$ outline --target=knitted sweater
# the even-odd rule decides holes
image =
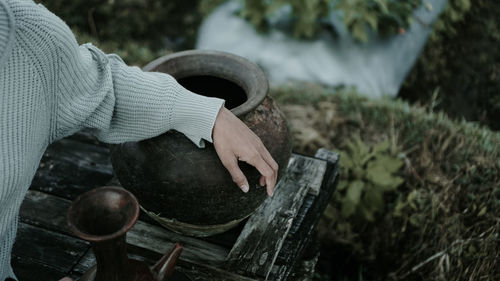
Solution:
[[[183,88],[171,76],[161,73],[146,73],[135,67],[129,67],[116,55],[107,55],[90,44],[79,46],[67,25],[41,5],[36,4],[30,0],[0,0],[0,280],[10,277],[15,278],[10,263],[10,256],[16,233],[19,208],[35,173],[42,155],[49,144],[84,128],[91,128],[101,141],[111,143],[139,140],[156,136],[172,129],[182,132],[200,147],[203,139],[210,141],[214,122],[223,100],[196,95]]]

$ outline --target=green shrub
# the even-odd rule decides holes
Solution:
[[[383,141],[370,148],[361,139],[358,134],[345,141],[345,146],[348,150],[340,151],[341,179],[336,191],[334,198],[341,207],[341,214],[344,219],[352,218],[359,219],[371,222],[375,220],[375,214],[384,210],[384,193],[394,191],[397,187],[403,183],[403,179],[395,174],[403,165],[402,159],[390,151],[391,145],[388,140]]]
[[[312,38],[322,31],[327,30],[332,30],[333,26],[328,21],[328,17],[330,13],[334,12],[340,15],[346,27],[350,31],[354,38],[362,42],[367,42],[370,30],[374,31],[384,36],[397,33],[402,29],[407,28],[411,22],[413,11],[423,2],[420,0],[404,0],[400,1],[382,0],[245,0],[241,14],[260,31],[264,31],[271,27],[275,27],[275,23],[280,16],[284,11],[288,11],[290,33],[297,38]]]

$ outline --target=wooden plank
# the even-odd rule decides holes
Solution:
[[[96,264],[95,257],[91,248],[86,254],[82,257],[72,270],[73,275],[75,273],[82,275],[89,269]],[[129,258],[131,258],[142,261],[146,262],[150,265],[154,264],[155,260],[154,257],[156,257],[155,255],[135,247],[132,245],[128,245],[127,248]],[[159,254],[156,256],[160,256]]]
[[[29,190],[22,203],[19,217],[20,221],[26,223],[46,229],[70,235],[72,235],[66,223],[66,213],[71,202],[72,201],[34,190]]]
[[[327,162],[325,161],[321,161],[313,171],[309,171],[312,173],[310,177],[312,180],[310,184],[309,183],[309,188],[308,193],[317,196],[319,195],[322,184],[323,178],[326,172],[327,166]]]
[[[69,199],[74,199],[80,194],[93,188],[104,185],[112,178],[112,168],[109,156],[109,151],[107,148],[83,143],[68,139],[63,139],[49,146],[44,155],[32,183],[31,188],[37,190],[52,194]]]
[[[11,262],[14,272],[18,280],[25,281],[38,281],[42,280],[55,281],[59,280],[63,277],[68,276],[68,274],[56,270],[49,266],[25,257],[22,258],[13,254]]]
[[[278,183],[274,197],[267,199],[264,203],[249,219],[228,257],[228,268],[237,272],[243,272],[252,276],[259,276],[267,279],[269,274],[297,213],[310,186],[317,181],[311,176],[324,178],[320,175],[314,172],[324,161],[297,155],[293,155],[290,161],[287,172],[281,181]]]
[[[127,243],[150,250],[157,253],[162,254],[172,248],[175,242],[180,242],[184,247],[182,255],[182,259],[188,261],[215,265],[219,265],[223,263],[229,251],[222,247],[206,242],[202,240],[174,233],[163,228],[138,221],[136,224],[127,235]]]
[[[218,268],[202,265],[192,265],[190,266],[183,264],[177,269],[183,273],[188,276],[191,281],[261,281],[264,279],[258,278],[251,278],[240,275],[233,272],[229,272]]]
[[[105,143],[99,141],[94,135],[91,129],[85,128],[83,129],[68,137],[68,138],[76,141],[99,146],[106,147],[109,146]]]
[[[212,236],[201,238],[199,238],[203,240],[223,247],[229,250],[233,247],[237,240],[246,223],[246,220],[244,220],[235,227],[225,232]]]
[[[96,263],[95,261],[95,257],[92,251],[92,249],[90,249],[78,262],[72,269],[72,273],[77,273],[81,275],[82,275]]]
[[[84,274],[90,268],[95,265],[95,259],[92,251],[89,251],[82,260],[82,262],[77,265],[72,271],[71,276],[78,277]],[[148,257],[144,257],[144,253],[137,254],[133,252],[135,251],[129,249],[129,258],[142,261],[151,266],[159,259],[160,255],[158,255],[158,258],[154,259]],[[176,269],[173,274],[168,280],[171,281],[192,281],[184,276],[180,271],[178,266],[176,266]]]
[[[208,265],[193,263],[182,259],[178,261],[174,274],[170,280],[175,281],[193,281],[195,280],[200,281],[204,280],[217,281],[225,280],[242,281],[255,281],[258,279],[252,279],[211,266],[206,266]],[[150,265],[154,264],[161,256],[161,254],[134,246],[129,245],[128,249],[129,257],[135,259],[143,261]],[[77,275],[82,275],[87,270],[95,264],[95,259],[92,251],[90,250],[80,262],[72,271]],[[188,280],[185,276],[190,278]]]
[[[227,249],[202,240],[177,234],[163,228],[151,225],[142,221],[138,221],[134,227],[127,233],[127,243],[161,254],[165,252],[172,247],[175,242],[179,242],[183,243],[184,247],[182,258],[186,260],[214,265],[223,263],[229,251]],[[48,229],[72,235],[66,225],[66,213],[71,201],[66,199],[43,193],[38,191],[29,190],[22,204],[20,212],[20,221],[26,222]]]
[[[160,257],[174,245],[173,241],[183,243],[184,249],[180,257],[181,260],[191,263],[213,265],[221,265],[228,253],[226,249],[207,243],[205,241],[179,235],[158,227],[148,225],[139,221],[131,230],[127,235],[127,241],[130,249],[140,248],[153,252],[149,253],[142,251],[142,256],[147,255]],[[89,265],[95,264],[93,254],[88,254],[80,261],[76,268],[77,271],[82,271],[88,269]],[[133,258],[140,259],[138,254]],[[136,249],[135,254],[139,251]]]
[[[300,263],[301,257],[308,249],[316,238],[315,233],[315,229],[318,222],[330,200],[338,181],[338,154],[322,149],[320,149],[316,155],[327,163],[327,169],[322,181],[320,192],[317,197],[311,194],[307,194],[302,205],[284,242],[269,278],[271,280],[287,280],[297,263]]]
[[[298,261],[296,266],[294,267],[292,272],[286,280],[292,281],[308,281],[313,280],[317,263],[319,259],[320,253],[319,247],[320,248],[319,242],[316,238],[310,245],[308,245],[302,258]]]
[[[325,148],[321,148],[316,152],[315,157],[319,159],[322,159],[330,163],[336,165],[334,164],[338,165],[339,159],[339,154],[331,151]]]
[[[89,243],[69,236],[23,223],[19,223],[17,235],[12,254],[21,259],[25,259],[42,268],[48,268],[63,273],[68,273],[72,268],[81,258],[90,247]],[[22,271],[22,268],[18,270]]]

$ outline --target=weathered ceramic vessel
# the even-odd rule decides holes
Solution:
[[[144,262],[128,258],[127,254],[125,238],[127,232],[135,223],[139,215],[139,205],[136,199],[130,192],[118,187],[100,187],[87,192],[80,196],[71,204],[67,214],[67,222],[70,229],[75,235],[91,243],[97,264],[86,272],[79,280],[84,281],[166,281],[173,272],[175,263],[182,250],[182,246],[178,243],[160,259],[157,264],[150,268]]]
[[[267,197],[265,188],[258,185],[260,175],[254,167],[240,162],[240,166],[249,181],[250,189],[249,193],[243,193],[232,180],[230,175],[220,161],[212,144],[207,142],[205,149],[200,149],[181,133],[171,131],[157,137],[139,142],[130,142],[112,146],[112,163],[117,176],[123,186],[134,193],[147,213],[167,228],[184,234],[203,237],[222,232],[235,226],[258,208]],[[245,59],[228,53],[196,50],[177,53],[154,61],[146,66],[144,70],[168,73],[177,79],[179,83],[189,90],[202,95],[225,99],[225,106],[237,116],[255,133],[259,136],[280,167],[280,176],[286,167],[291,153],[291,147],[288,128],[283,115],[268,95],[268,81],[259,67]]]

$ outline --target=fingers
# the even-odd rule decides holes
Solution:
[[[279,166],[272,156],[262,143],[261,141],[261,153],[264,159],[269,165],[276,173],[276,176],[279,168]]]
[[[263,156],[266,162],[271,168],[273,172],[273,181],[275,185],[276,181],[277,183],[278,171],[279,167],[275,160],[272,157],[265,147],[264,150],[265,152]],[[271,197],[274,192],[274,185],[272,187],[271,186],[267,186],[268,192],[268,194],[272,194],[270,195]],[[271,192],[269,189],[271,188]],[[262,183],[261,186],[263,186]]]
[[[266,177],[262,176],[261,175],[259,183],[261,187],[265,186],[265,178]]]
[[[231,176],[233,180],[243,192],[247,193],[249,190],[249,185],[247,180],[245,176],[239,167],[238,164],[236,157],[230,157],[226,160],[221,159],[224,166],[227,169]]]
[[[247,160],[243,160],[246,162],[255,167],[261,174],[264,177],[268,195],[273,197],[275,182],[276,184],[277,175],[277,171],[273,170],[261,156],[261,154],[254,154],[254,156]],[[262,179],[261,177],[260,183],[262,186]]]
[[[259,154],[255,154],[254,157],[247,160],[243,159],[242,160],[253,166],[261,173],[260,184],[262,186],[266,185],[266,189],[269,196],[273,196],[274,191],[274,187],[276,183],[277,177],[277,170],[273,170],[267,163]],[[223,164],[230,174],[233,180],[238,186],[245,193],[249,191],[249,186],[248,181],[238,165],[238,159],[234,156],[230,156],[226,157],[221,157],[222,164]]]
[[[274,192],[274,185],[277,181],[278,171],[279,167],[277,163],[273,158],[269,152],[265,147],[259,138],[260,146],[260,152],[261,156],[264,160],[269,166],[272,170],[273,176],[272,182],[275,183],[271,186],[267,185],[267,189],[269,196],[270,194],[271,197]],[[264,186],[265,179],[264,175],[260,180],[260,186]]]
[[[258,136],[252,131],[239,119],[228,110],[223,107],[219,113],[216,119],[213,130],[213,136],[214,146],[221,161],[232,177],[234,182],[246,193],[249,189],[249,185],[247,180],[238,165],[238,159],[245,162],[253,166],[260,172],[262,176],[259,181],[261,186],[267,185],[267,192],[269,196],[273,195],[278,173],[278,165],[266,148]]]

